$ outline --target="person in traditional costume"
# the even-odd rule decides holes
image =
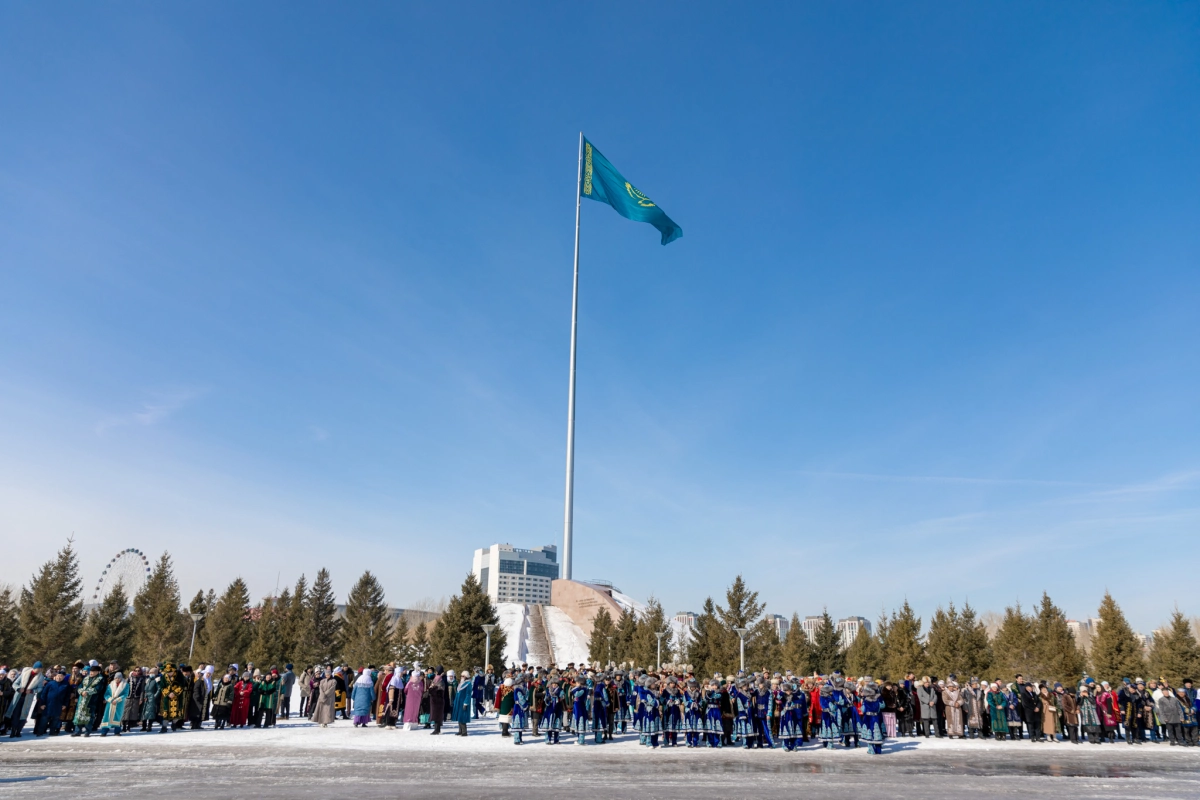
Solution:
[[[1043,709],[1037,688],[1031,683],[1023,683],[1018,679],[1018,688],[1022,714],[1021,715],[1029,732],[1030,742],[1043,741],[1042,715]]]
[[[251,673],[246,670],[236,681],[234,685],[234,694],[230,712],[229,726],[233,728],[244,727],[249,723],[252,700],[255,689]]]
[[[678,746],[678,733],[685,729],[684,722],[684,717],[686,705],[686,698],[674,677],[668,679],[665,692],[662,697],[662,726],[664,734],[664,746],[674,747]]]
[[[421,707],[425,693],[425,675],[421,669],[415,668],[405,687],[405,695],[403,711],[403,719],[406,730],[412,730],[420,723]]]
[[[351,702],[353,726],[367,728],[371,718],[371,711],[374,701],[374,682],[368,668],[363,666],[351,689],[350,702]]]
[[[874,680],[868,677],[859,694],[860,706],[858,713],[858,723],[859,739],[866,743],[869,754],[881,754],[885,733],[882,717],[883,704],[877,685]]]
[[[773,749],[774,745],[771,728],[773,711],[772,709],[773,695],[764,679],[759,679],[758,683],[752,690],[752,723],[756,733],[755,746],[761,748]]]
[[[401,720],[404,708],[406,672],[402,667],[396,666],[387,685],[387,705],[383,715],[385,726],[392,730],[396,730],[397,723]]]
[[[160,702],[161,733],[167,732],[169,724],[172,731],[176,731],[182,728],[191,694],[187,679],[174,663],[169,662],[164,666],[163,675],[163,686]]]
[[[594,743],[599,744],[605,741],[606,734],[610,727],[609,718],[609,699],[607,677],[603,677],[590,673],[587,685],[587,689],[589,693],[588,706]]]
[[[982,738],[985,723],[988,713],[985,702],[984,692],[977,677],[971,677],[967,686],[960,689],[962,702],[962,710],[967,738]]]
[[[993,736],[998,741],[1005,741],[1008,731],[1008,696],[998,682],[993,682],[985,697],[985,703],[987,707],[990,728]]]
[[[474,681],[465,670],[459,684],[452,701],[451,719],[458,724],[458,730],[456,734],[464,737],[468,735],[468,724],[472,717],[472,712],[475,707],[475,697],[476,691]],[[479,689],[482,691],[482,681]]]
[[[200,730],[207,710],[209,690],[202,673],[198,674],[192,671],[190,667],[184,667],[180,670],[190,681],[187,709],[187,720],[189,728],[193,730]]]
[[[154,725],[159,719],[159,713],[163,683],[159,666],[153,666],[148,669],[144,689],[142,706],[140,719],[142,732],[150,732]]]
[[[704,693],[695,677],[689,677],[684,690],[684,703],[683,726],[685,733],[686,747],[691,748],[697,748],[705,738],[705,724]]]
[[[646,738],[646,744],[652,748],[657,748],[659,744],[659,737],[662,730],[662,702],[658,680],[650,676],[643,687],[642,698],[643,713],[642,718],[642,731]]]
[[[278,707],[280,700],[280,682],[278,670],[273,667],[259,685],[259,704],[260,712],[263,716],[263,726],[270,728],[276,725]]]
[[[1196,703],[1188,693],[1186,686],[1175,689],[1175,694],[1181,705],[1182,721],[1180,725],[1181,745],[1193,747],[1200,745],[1200,720],[1195,709]]]
[[[963,712],[964,700],[959,686],[956,681],[951,680],[942,692],[942,699],[945,707],[947,736],[952,739],[964,737],[964,725]]]
[[[5,667],[0,667],[0,733],[7,732],[9,721],[8,713],[14,696],[13,687],[13,681]]]
[[[845,702],[845,695],[840,689],[836,689],[831,681],[825,681],[819,687],[819,704],[821,716],[819,732],[816,738],[828,749],[833,749],[836,743],[842,740],[843,734],[841,723],[843,715],[842,708]]]
[[[433,725],[432,735],[440,735],[442,726],[446,718],[446,678],[443,667],[439,665],[436,669],[427,686],[426,694],[428,699],[428,713]]]
[[[373,703],[373,717],[379,727],[385,727],[389,725],[386,715],[388,708],[388,687],[395,670],[394,663],[389,663],[382,669],[376,677],[373,689],[374,694]]]
[[[756,733],[752,717],[753,711],[753,701],[749,694],[752,690],[749,685],[748,679],[742,677],[735,682],[729,684],[728,692],[733,712],[733,723],[732,740],[735,744],[740,742],[745,749],[753,747],[753,739]]]
[[[804,702],[805,694],[798,684],[785,681],[781,687],[781,701],[779,735],[786,752],[793,752],[796,748],[798,741],[802,741],[804,733],[804,726],[807,707]]]
[[[522,674],[515,677],[506,677],[497,690],[494,702],[497,713],[497,719],[501,732],[501,737],[514,737],[514,744],[522,744],[522,735],[526,722],[527,695]]]
[[[318,669],[318,681],[317,692],[311,701],[313,705],[313,722],[324,728],[333,723],[336,717],[336,707],[338,687],[338,683],[333,673]]]
[[[228,671],[222,676],[221,680],[214,685],[212,696],[212,713],[215,729],[220,730],[225,729],[229,724],[236,693],[236,685]]]
[[[285,665],[284,671],[279,677],[279,684],[278,717],[285,719],[290,719],[290,707],[293,690],[296,680],[293,665],[289,663]]]
[[[20,738],[22,730],[33,710],[45,679],[41,672],[43,664],[39,661],[32,666],[22,669],[12,685],[13,695],[8,708],[9,730],[9,738]]]
[[[102,692],[104,682],[100,666],[94,662],[79,685],[78,690],[74,721],[75,729],[71,735],[77,737],[81,735],[90,737],[94,724],[95,707],[92,699]]]
[[[481,716],[486,715],[485,702],[486,680],[482,669],[476,666],[473,676],[468,676],[468,673],[464,672],[462,681],[470,683],[472,688],[473,718],[477,719]]]
[[[558,678],[551,679],[546,689],[544,701],[544,708],[541,719],[541,725],[546,738],[546,744],[557,744],[562,726],[563,705],[564,701]]]
[[[123,729],[125,704],[129,689],[129,683],[121,672],[114,672],[105,690],[105,706],[99,729],[103,738],[110,732],[117,736],[121,735]]]
[[[297,681],[299,688],[300,695],[299,716],[306,718],[312,715],[309,709],[313,686],[313,673],[310,668],[305,668],[298,677]]]
[[[335,705],[335,714],[340,712],[343,719],[348,719],[349,710],[347,677],[343,668],[339,666],[334,669],[333,674],[333,678],[336,684]]]
[[[134,726],[140,722],[145,693],[146,678],[141,669],[137,667],[132,667],[128,678],[129,688],[125,701],[124,714],[122,720],[122,732],[129,732]]]

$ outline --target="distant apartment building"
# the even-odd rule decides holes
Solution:
[[[551,602],[551,582],[559,577],[556,546],[551,545],[533,549],[518,549],[509,544],[495,544],[488,548],[477,549],[474,553],[472,572],[493,602],[505,602],[547,605]]]
[[[869,621],[862,617],[846,617],[837,622],[836,629],[840,638],[840,643],[843,650],[847,649],[852,645],[860,630],[865,630],[869,635],[871,632],[871,625]]]
[[[823,620],[822,616],[806,616],[801,624],[803,632],[811,643],[815,643],[817,632],[821,626]]]
[[[688,628],[695,628],[696,622],[698,616],[695,612],[687,611],[679,611],[672,617],[673,621],[682,625]]]
[[[780,642],[784,641],[788,634],[790,623],[787,618],[781,615],[775,614],[768,617]]]

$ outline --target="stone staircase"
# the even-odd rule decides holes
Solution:
[[[526,610],[528,621],[528,628],[526,660],[529,665],[547,667],[554,661],[552,642],[542,614],[542,606],[538,604],[526,604]]]

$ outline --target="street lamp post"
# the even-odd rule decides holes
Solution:
[[[191,643],[189,649],[189,661],[191,661],[194,649],[195,640],[198,623],[204,616],[202,613],[191,613],[190,616],[193,622],[193,630],[191,638]]]
[[[740,672],[744,672],[745,666],[744,660],[745,654],[745,650],[744,646],[745,642],[745,636],[749,629],[744,627],[740,627],[732,629],[738,634],[739,638],[740,662]]]
[[[662,663],[661,656],[661,646],[663,637],[669,634],[670,630],[664,630],[655,633],[657,640],[657,659],[658,665],[657,669],[661,670]]]
[[[485,672],[490,663],[490,638],[492,631],[498,626],[494,624],[485,624],[481,626],[484,631],[486,636],[484,666]]]
[[[609,635],[610,636],[606,636],[607,644],[607,663],[612,663],[611,649],[612,647],[613,636]]]

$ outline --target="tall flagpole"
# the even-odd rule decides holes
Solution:
[[[583,135],[580,131],[577,177],[573,291],[571,333],[569,379],[565,501],[564,522],[564,543],[562,559],[563,568],[562,579],[572,580],[573,471],[574,467],[574,426],[575,404],[577,324],[579,277],[579,248],[580,208],[583,167]]]

